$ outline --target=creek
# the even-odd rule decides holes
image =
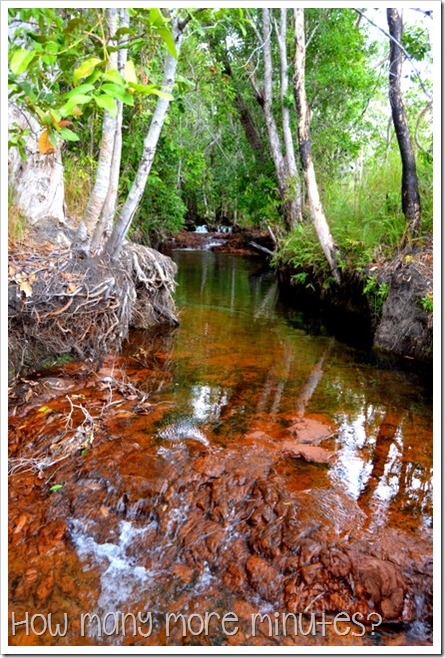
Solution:
[[[365,645],[431,645],[432,575],[432,394],[418,375],[376,365],[365,353],[336,340],[317,318],[287,307],[281,299],[275,277],[258,260],[210,252],[176,251],[180,327],[133,332],[122,355],[106,357],[97,369],[87,363],[72,363],[33,375],[14,394],[10,423],[9,530],[10,622],[37,613],[68,621],[68,632],[62,637],[16,625],[11,645],[274,645],[278,646]],[[333,621],[338,612],[366,621],[363,626]],[[294,614],[289,627],[283,620],[283,613]],[[85,621],[85,613],[96,613],[99,618]]]

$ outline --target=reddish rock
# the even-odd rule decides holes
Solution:
[[[311,416],[297,419],[287,430],[297,437],[299,443],[318,445],[318,443],[332,434],[332,429],[330,425],[323,421],[325,420],[323,416]]]
[[[194,460],[192,465],[195,470],[199,473],[206,476],[214,478],[220,477],[224,473],[225,467],[224,463],[219,459],[215,457],[211,456],[203,456]]]
[[[364,595],[370,600],[379,608],[384,619],[391,620],[395,620],[401,618],[403,614],[405,594],[407,587],[401,572],[398,567],[390,562],[381,560],[373,557],[369,557],[359,553],[349,553],[353,566],[353,575],[355,580],[361,587]]]
[[[282,451],[285,455],[297,458],[303,459],[304,461],[322,464],[332,464],[335,458],[335,454],[322,448],[316,446],[301,444],[294,441],[287,441],[282,444]]]
[[[246,569],[249,583],[261,597],[269,601],[274,602],[279,601],[282,595],[281,586],[281,577],[278,571],[271,566],[266,560],[258,556],[251,555],[246,562]]]

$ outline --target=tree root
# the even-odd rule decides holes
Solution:
[[[40,254],[15,251],[10,254],[8,296],[9,322],[10,365],[16,375],[23,369],[36,366],[50,355],[75,354],[81,358],[97,358],[111,351],[119,351],[130,327],[145,328],[163,321],[176,326],[178,322],[174,314],[175,264],[171,259],[150,248],[128,242],[123,247],[118,263],[112,262],[106,254],[96,257],[82,258],[68,250],[58,250]]]

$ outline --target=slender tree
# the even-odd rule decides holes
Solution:
[[[264,69],[264,82],[262,90],[257,84],[253,70],[249,77],[255,98],[262,109],[267,130],[270,151],[275,168],[279,191],[283,206],[284,221],[288,230],[292,230],[301,218],[301,207],[293,189],[295,185],[295,172],[289,165],[291,157],[291,150],[287,142],[284,149],[273,110],[274,98],[272,43],[272,26],[269,8],[263,8],[261,12],[262,22],[262,31],[260,31],[252,20],[252,26],[258,42],[258,47],[262,49]],[[287,78],[282,76],[280,81],[285,82]],[[281,97],[283,102],[283,93]]]
[[[390,55],[389,78],[389,97],[394,127],[399,147],[402,163],[402,183],[401,187],[402,203],[402,209],[407,221],[407,236],[414,236],[420,227],[421,217],[421,209],[416,164],[413,146],[401,89],[401,83],[403,59],[403,53],[400,45],[402,40],[403,26],[402,16],[396,8],[387,8],[387,15],[390,37]]]
[[[128,230],[140,203],[153,162],[162,128],[170,105],[170,96],[175,80],[180,49],[186,27],[192,17],[189,13],[184,19],[179,16],[174,17],[172,28],[172,34],[176,50],[176,56],[169,52],[165,61],[162,85],[162,95],[159,96],[143,146],[143,152],[134,182],[120,212],[111,235],[106,246],[108,252],[114,257],[118,255]]]
[[[102,136],[95,182],[84,212],[83,220],[92,243],[91,247],[94,251],[99,248],[102,236],[109,232],[114,213],[117,195],[117,187],[120,165],[122,114],[123,103],[117,99],[117,112],[113,115],[105,109],[102,127]],[[113,41],[116,32],[119,27],[128,26],[127,14],[126,10],[120,10],[113,8],[108,8],[105,13],[108,36],[108,42]],[[119,61],[126,57],[126,51],[122,53],[116,50],[109,53],[108,69],[119,70]],[[120,19],[124,18],[124,25],[120,25]]]
[[[287,8],[281,8],[280,13],[280,28],[275,21],[275,25],[280,57],[280,97],[281,103],[283,135],[285,147],[285,159],[287,171],[287,177],[289,190],[288,195],[291,207],[290,211],[296,222],[301,222],[302,218],[302,194],[295,154],[291,125],[290,114],[290,109],[288,103],[289,77],[289,64],[287,54],[287,29],[288,15]]]
[[[306,52],[304,22],[304,9],[294,9],[295,23],[295,55],[294,78],[294,91],[298,114],[298,131],[300,154],[311,218],[321,247],[325,255],[335,280],[339,283],[340,277],[337,261],[338,253],[338,248],[335,244],[325,215],[320,197],[312,155],[310,136],[310,111],[306,95],[305,78],[305,60]]]

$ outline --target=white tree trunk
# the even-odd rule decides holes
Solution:
[[[312,156],[310,137],[310,112],[306,96],[305,81],[305,42],[304,19],[304,9],[294,9],[295,21],[295,51],[294,88],[298,114],[298,131],[300,150],[300,154],[312,221],[321,247],[336,281],[340,282],[340,276],[337,264],[337,257],[338,249],[333,240],[324,212],[319,193]]]
[[[157,145],[170,103],[169,99],[159,97],[147,134],[144,141],[142,157],[132,187],[120,213],[112,234],[108,243],[107,248],[111,255],[116,256],[120,250],[135,213],[140,203],[153,162],[156,151]],[[172,91],[175,79],[178,60],[168,53],[165,64],[162,85],[162,90],[168,93]],[[178,57],[183,36],[183,28],[176,19],[172,30]]]
[[[8,126],[10,130],[16,127],[23,129],[30,129],[30,134],[25,137],[26,162],[22,160],[17,148],[11,148],[8,153],[8,162],[9,186],[12,192],[12,203],[31,225],[35,225],[44,221],[55,221],[65,224],[63,167],[60,146],[54,153],[45,155],[40,153],[38,147],[38,139],[44,129],[35,118],[23,109],[9,102],[8,107]]]
[[[262,107],[265,119],[269,140],[272,158],[274,162],[279,187],[284,206],[286,225],[292,230],[294,222],[286,207],[288,200],[288,191],[286,164],[283,155],[281,140],[274,117],[272,108],[273,98],[273,74],[271,44],[271,26],[269,9],[262,8],[263,32],[262,36],[263,40],[264,76],[264,94]]]
[[[96,225],[91,245],[91,250],[95,252],[99,251],[112,233],[114,217],[115,216],[118,192],[122,149],[122,133],[123,105],[122,101],[116,101],[118,110],[117,111],[115,133],[108,190],[102,209],[99,220]],[[122,49],[117,52],[117,68],[121,75],[124,75],[125,64],[127,60],[128,50]],[[120,28],[129,27],[129,16],[126,9],[118,9],[118,23]]]
[[[289,86],[287,48],[287,8],[281,8],[280,13],[280,30],[276,29],[279,49],[280,59],[281,101],[283,134],[285,146],[285,157],[287,172],[291,211],[294,223],[302,222],[302,196],[298,170],[296,160],[290,120],[290,111],[287,105],[287,97]]]
[[[100,150],[95,182],[86,207],[83,218],[90,240],[95,235],[96,229],[99,222],[109,193],[116,138],[119,126],[119,111],[122,112],[122,108],[119,108],[118,115],[115,119],[106,110],[104,113]],[[109,39],[112,39],[116,31],[118,23],[118,10],[113,8],[108,8],[106,11],[106,19]],[[118,65],[118,52],[116,51],[110,54],[109,68],[117,69]]]

